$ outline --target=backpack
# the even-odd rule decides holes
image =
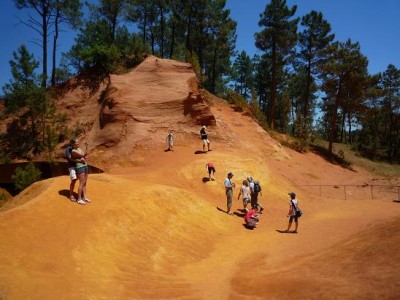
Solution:
[[[65,149],[63,157],[68,161],[69,161],[68,158],[67,151],[69,155],[69,156],[73,156],[72,155],[73,148],[70,146],[69,146]]]
[[[261,187],[258,181],[255,181],[254,184],[254,192],[257,193],[261,192]]]

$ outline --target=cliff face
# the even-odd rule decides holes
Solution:
[[[109,147],[118,145],[128,143],[130,147],[145,146],[150,142],[156,144],[164,139],[169,128],[177,129],[190,132],[194,125],[215,125],[215,118],[199,93],[197,81],[191,65],[174,61],[149,57],[132,72],[122,75],[111,75],[110,83],[105,92],[102,100],[99,118],[99,129],[96,133],[96,137],[99,144]]]
[[[173,129],[176,135],[188,138],[197,138],[200,125],[215,126],[216,120],[209,107],[200,93],[197,79],[194,70],[190,64],[150,56],[141,64],[129,73],[121,75],[111,75],[108,81],[100,83],[96,90],[89,90],[77,84],[60,98],[58,108],[69,115],[71,128],[77,124],[82,127],[82,139],[89,143],[89,150],[92,162],[100,163],[103,167],[111,161],[116,162],[115,157],[122,157],[126,160],[139,155],[135,150],[144,148],[165,147],[165,138],[169,129]]]

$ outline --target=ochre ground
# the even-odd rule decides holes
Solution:
[[[68,200],[69,177],[65,176],[37,182],[14,199],[7,210],[0,212],[0,299],[397,299],[400,295],[400,255],[398,249],[400,242],[400,205],[391,199],[381,200],[344,200],[342,193],[329,198],[312,194],[303,188],[293,185],[316,184],[363,184],[372,182],[374,176],[360,169],[349,170],[329,163],[312,153],[301,154],[281,146],[248,117],[234,111],[225,103],[215,100],[210,109],[217,119],[217,125],[209,128],[212,151],[201,154],[201,141],[195,136],[176,134],[174,152],[164,152],[165,145],[138,149],[134,153],[137,157],[124,157],[132,164],[114,164],[110,159],[106,173],[89,176],[88,193],[93,203],[81,206]],[[259,180],[263,188],[263,195],[259,198],[265,209],[258,227],[253,231],[243,228],[243,219],[240,214],[241,202],[237,200],[239,184],[249,174]],[[288,198],[287,193],[295,190],[305,215],[300,219],[299,234],[283,234],[276,231],[286,229],[287,223]],[[229,170],[234,173],[233,181],[237,184],[234,194],[235,215],[227,216],[223,181]],[[206,181],[205,164],[210,161],[216,163],[216,181]]]

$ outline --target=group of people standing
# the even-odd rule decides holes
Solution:
[[[69,196],[70,200],[76,202],[81,205],[85,205],[87,203],[91,203],[91,200],[87,196],[87,191],[86,189],[89,170],[89,167],[86,161],[87,152],[87,148],[88,144],[85,144],[86,147],[84,152],[80,147],[79,141],[75,139],[71,139],[69,146],[66,148],[65,152],[66,160],[67,158],[68,169],[71,181],[69,191]],[[78,195],[77,193],[78,198],[75,198],[74,193],[74,188],[77,180],[79,180]]]
[[[258,181],[253,180],[252,176],[248,176],[247,179],[243,180],[238,196],[238,201],[242,195],[243,207],[243,211],[247,212],[250,210],[246,207],[250,204],[252,208],[256,210],[261,213],[264,209],[258,201],[259,195],[263,196],[262,195],[261,187]],[[234,214],[231,212],[233,193],[233,188],[235,188],[235,184],[231,180],[234,176],[232,172],[229,172],[224,182],[227,200],[227,213],[230,215]]]
[[[242,197],[243,208],[242,210],[245,214],[244,220],[247,228],[251,229],[255,228],[259,221],[259,213],[260,215],[265,208],[259,203],[258,199],[259,195],[262,196],[262,192],[260,183],[252,178],[252,176],[248,176],[242,183],[237,199],[240,200],[241,195]],[[283,233],[297,233],[298,225],[298,220],[302,213],[299,207],[299,202],[296,198],[296,194],[292,192],[288,194],[290,196],[288,216],[289,218],[288,228]],[[233,215],[232,209],[233,191],[236,185],[231,180],[235,174],[230,171],[224,181],[227,203],[227,214]],[[295,224],[295,230],[290,231],[293,221]],[[250,208],[247,207],[250,203]]]

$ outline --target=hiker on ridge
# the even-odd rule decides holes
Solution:
[[[200,132],[200,136],[202,140],[203,146],[203,152],[206,152],[206,144],[207,146],[208,151],[211,151],[210,146],[210,142],[208,138],[208,135],[206,131],[206,127],[205,125],[201,128]]]

